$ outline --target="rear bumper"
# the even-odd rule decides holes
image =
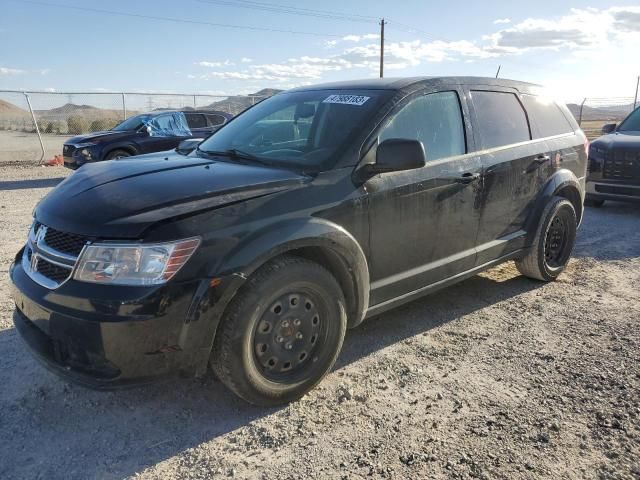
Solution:
[[[587,181],[586,190],[586,198],[596,200],[610,200],[630,202],[640,202],[640,185],[617,183],[609,183],[605,181]]]
[[[35,357],[50,370],[64,378],[88,387],[99,389],[114,389],[150,383],[174,377],[191,377],[205,373],[217,322],[205,311],[210,302],[207,296],[209,279],[205,279],[182,284],[124,289],[86,284],[70,281],[53,292],[35,283],[25,273],[19,263],[11,266],[10,275],[16,308],[13,317],[15,327]]]

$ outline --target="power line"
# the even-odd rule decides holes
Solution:
[[[313,36],[339,38],[345,35],[326,34],[317,32],[313,32],[290,30],[265,27],[217,23],[197,20],[181,19],[175,18],[114,11],[94,8],[42,2],[34,0],[12,0],[18,3],[38,5],[57,8],[67,9],[112,15],[129,17],[188,24],[201,25],[226,28],[250,30]]]
[[[341,20],[365,23],[378,23],[378,17],[356,14],[352,14],[298,7],[287,5],[261,2],[252,0],[197,0],[201,3],[241,8],[287,14],[335,20]]]

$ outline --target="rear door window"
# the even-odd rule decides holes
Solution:
[[[524,109],[515,94],[507,92],[472,90],[471,94],[477,121],[476,130],[479,134],[479,141],[482,149],[486,149],[519,143],[531,139],[528,122]]]
[[[225,123],[226,119],[224,116],[215,114],[205,114],[206,117],[208,121],[208,126],[213,127],[222,125]]]
[[[202,128],[207,128],[207,122],[205,118],[202,114],[187,113],[185,114],[189,128],[193,129]]]
[[[466,151],[465,136],[460,103],[456,92],[448,91],[423,95],[412,100],[394,115],[379,135],[379,142],[393,138],[413,139],[421,141],[425,149],[427,161],[464,154]]]
[[[544,97],[524,94],[522,98],[523,103],[534,126],[533,133],[533,138],[540,138],[569,133],[573,133],[573,128],[556,103],[553,101]]]

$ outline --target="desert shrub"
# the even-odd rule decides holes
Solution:
[[[56,121],[49,121],[44,129],[44,133],[53,134],[60,134],[62,130],[62,126],[60,122]]]
[[[112,119],[98,119],[92,121],[90,125],[89,130],[92,132],[109,130],[116,126],[118,122]]]
[[[70,116],[67,120],[67,129],[68,133],[72,135],[76,135],[84,133],[88,131],[88,124],[87,120],[79,116]]]

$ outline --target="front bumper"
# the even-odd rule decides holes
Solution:
[[[598,181],[588,180],[586,186],[586,198],[594,200],[609,200],[629,202],[640,202],[640,185],[631,184],[618,182],[614,183],[601,180]]]
[[[180,376],[187,377],[205,374],[217,321],[210,316],[209,279],[166,285],[159,287],[116,287],[70,281],[55,290],[49,290],[31,280],[18,262],[11,265],[10,274],[16,308],[13,318],[16,328],[35,357],[55,373],[69,380],[97,389],[110,389],[149,383],[163,379]]]

